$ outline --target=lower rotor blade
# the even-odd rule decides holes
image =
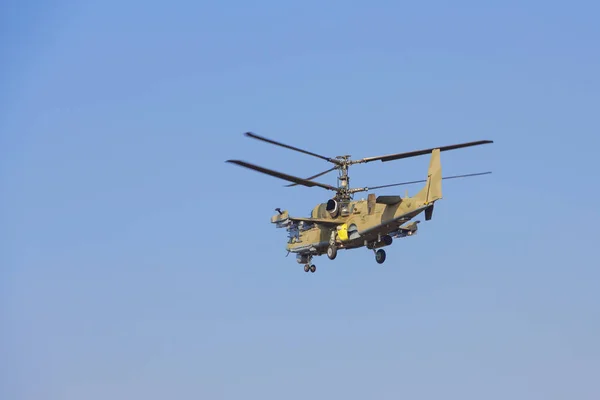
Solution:
[[[304,179],[308,180],[311,180],[326,174],[336,169],[338,167],[334,167],[332,168],[320,173]],[[299,185],[295,183],[293,184],[284,185],[287,187],[292,187],[297,185]]]
[[[422,179],[422,180],[411,181],[399,183],[384,185],[365,188],[364,189],[368,190],[372,190],[390,187],[405,185],[419,183],[423,183],[427,181],[426,179]],[[451,179],[469,177],[482,175],[491,174],[491,170],[487,172],[476,173],[468,174],[443,177],[442,180]]]
[[[287,180],[304,186],[311,187],[316,186],[321,187],[325,189],[336,191],[337,189],[335,187],[317,182],[307,180],[262,167],[239,160],[228,160],[225,162],[231,163],[263,173],[269,175],[285,180]]]

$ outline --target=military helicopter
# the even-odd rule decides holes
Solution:
[[[435,202],[442,199],[442,180],[490,174],[486,172],[443,177],[439,152],[492,143],[490,139],[408,152],[351,160],[349,155],[328,157],[282,143],[246,131],[245,136],[319,158],[333,164],[332,168],[307,178],[300,178],[239,160],[226,160],[228,162],[291,182],[287,187],[302,185],[308,187],[319,187],[336,193],[325,203],[318,204],[312,210],[310,217],[292,217],[287,210],[274,209],[278,213],[272,216],[271,221],[277,228],[286,228],[288,235],[286,248],[288,253],[295,253],[297,262],[304,265],[304,271],[315,273],[316,267],[312,262],[313,257],[326,254],[330,260],[336,259],[338,248],[347,250],[364,247],[375,252],[375,261],[381,265],[386,259],[385,246],[390,246],[395,238],[401,238],[416,235],[420,220],[410,221],[423,212],[427,222],[432,219]],[[348,170],[350,166],[377,161],[386,162],[429,154],[430,156],[427,179],[378,186],[350,188]],[[382,195],[368,194],[367,200],[352,200],[355,193],[417,183],[426,183],[414,196]],[[338,170],[337,187],[312,180],[335,170]]]

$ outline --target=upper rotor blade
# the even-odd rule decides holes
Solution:
[[[430,154],[433,150],[438,148],[442,151],[452,150],[467,147],[491,143],[494,141],[488,140],[482,140],[478,141],[464,143],[445,146],[433,148],[414,151],[387,155],[374,157],[369,157],[357,160],[353,163],[363,163],[380,160],[384,162],[400,159],[418,156],[421,155]]]
[[[245,135],[249,137],[269,143],[286,148],[293,150],[319,158],[327,161],[332,162],[337,164],[337,159],[324,156],[305,150],[295,147],[278,142],[255,134],[251,132],[246,132]]]
[[[307,178],[304,178],[307,180],[311,180],[326,174],[336,169],[338,167],[334,167],[325,171]],[[292,187],[298,185],[294,183],[295,184],[290,184],[284,186],[288,187]]]
[[[399,183],[384,185],[377,186],[365,188],[363,188],[365,191],[378,189],[397,186],[412,184],[419,183],[423,183],[427,181],[426,179],[422,179],[422,180],[411,181]],[[451,179],[476,176],[482,175],[491,174],[491,170],[487,172],[475,173],[470,174],[458,175],[445,177],[441,178],[444,180],[447,179]]]
[[[302,185],[309,187],[318,186],[330,190],[336,191],[337,189],[335,187],[317,182],[311,181],[293,176],[248,163],[243,161],[237,160],[228,160],[225,162],[233,163],[238,165],[244,167],[276,177],[282,179],[286,180]]]

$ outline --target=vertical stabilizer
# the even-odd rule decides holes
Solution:
[[[430,204],[442,198],[442,171],[440,157],[440,149],[434,149],[431,154],[427,180],[425,186],[415,195],[415,199],[423,202],[424,205]]]

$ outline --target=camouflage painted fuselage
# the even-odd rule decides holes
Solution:
[[[432,152],[427,181],[424,187],[414,197],[386,196],[377,197],[373,194],[369,194],[366,200],[351,201],[346,204],[335,203],[329,210],[326,202],[314,207],[309,218],[290,217],[286,210],[272,217],[271,222],[288,229],[289,239],[285,249],[291,252],[299,254],[322,255],[331,244],[340,249],[348,249],[360,247],[375,248],[382,247],[390,244],[393,237],[412,236],[417,230],[417,225],[420,221],[408,222],[422,212],[425,212],[425,220],[431,220],[434,202],[442,198],[441,181],[441,168],[438,150]]]
[[[343,217],[331,218],[325,209],[326,203],[315,206],[310,217],[321,220],[329,220],[336,225],[327,226],[320,224],[300,221],[297,231],[291,230],[292,234],[286,246],[287,251],[296,253],[310,250],[314,254],[324,254],[330,243],[331,231],[335,232],[335,245],[340,249],[347,249],[365,246],[381,247],[376,244],[383,234],[393,237],[401,237],[413,234],[417,229],[417,222],[413,222],[410,226],[401,227],[417,214],[425,210],[423,201],[416,201],[410,198],[403,199],[398,203],[391,205],[376,203],[373,194],[372,199],[353,201],[348,204],[349,216]],[[405,215],[411,211],[418,211],[413,215]]]

